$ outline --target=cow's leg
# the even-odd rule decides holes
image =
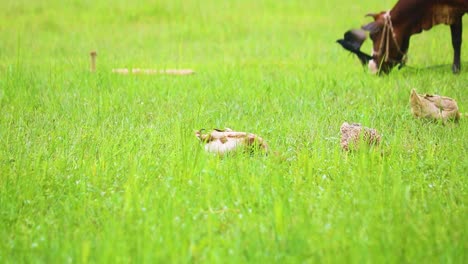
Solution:
[[[454,50],[454,56],[452,68],[453,73],[459,73],[461,67],[460,62],[460,55],[462,39],[462,21],[461,16],[455,23],[450,26],[451,30],[452,41],[452,45]]]

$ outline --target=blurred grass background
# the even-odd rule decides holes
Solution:
[[[0,263],[32,262],[232,262],[354,262],[435,262],[466,263],[466,217],[467,125],[463,118],[459,124],[442,125],[413,120],[408,103],[410,89],[457,98],[461,112],[467,112],[467,53],[462,50],[462,73],[455,77],[451,72],[452,52],[449,27],[440,26],[412,38],[409,54],[409,67],[382,77],[375,77],[362,70],[357,60],[334,43],[347,29],[358,27],[367,22],[364,14],[391,8],[393,1],[366,1],[359,3],[263,0],[247,1],[1,1],[0,22],[0,212]],[[222,159],[205,154],[193,134],[194,129],[226,127],[255,133],[265,138],[276,155],[264,157],[235,156]],[[344,120],[379,129],[383,136],[382,147],[348,155],[339,149],[339,127]],[[111,73],[111,68],[193,68],[197,74],[189,76],[120,76]],[[89,74],[89,53],[97,49],[97,73]],[[364,44],[364,51],[370,50],[370,42]]]

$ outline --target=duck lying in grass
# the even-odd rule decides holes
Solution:
[[[357,150],[361,141],[369,145],[377,145],[380,143],[381,137],[376,129],[364,127],[360,124],[355,123],[351,124],[345,122],[340,126],[341,138],[341,146],[343,150],[348,151],[353,150]]]
[[[246,152],[254,152],[258,151],[266,154],[268,151],[268,146],[266,142],[260,137],[254,134],[245,132],[237,132],[227,128],[223,130],[221,129],[215,129],[208,133],[203,133],[204,129],[195,132],[196,137],[200,139],[205,145],[204,149],[208,152],[215,153],[221,155],[231,152],[239,150]]]
[[[417,118],[424,118],[436,120],[442,120],[444,123],[448,120],[455,120],[457,123],[460,118],[460,115],[457,104],[455,100],[451,98],[437,95],[424,94],[417,94],[415,90],[416,89],[412,89],[410,97],[411,113]]]

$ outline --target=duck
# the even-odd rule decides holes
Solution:
[[[234,131],[228,127],[224,129],[214,129],[210,132],[204,133],[205,129],[195,131],[195,135],[201,142],[205,144],[204,148],[206,152],[217,154],[221,156],[226,154],[237,150],[241,150],[247,152],[253,152],[257,150],[263,153],[267,153],[269,148],[268,145],[263,138],[251,133],[247,132],[242,132]]]
[[[410,99],[411,111],[414,117],[418,118],[422,118],[436,120],[442,120],[444,124],[449,120],[453,120],[456,122],[458,122],[460,118],[460,114],[458,108],[457,102],[453,99],[448,97],[438,95],[422,94],[418,94],[414,88],[411,92]]]
[[[357,150],[359,144],[361,140],[369,145],[377,145],[381,142],[381,137],[376,129],[370,128],[365,127],[358,123],[353,123],[349,124],[348,122],[344,122],[340,127],[341,137],[341,146],[343,150],[348,151],[353,150]]]

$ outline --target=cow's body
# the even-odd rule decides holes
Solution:
[[[462,16],[468,12],[468,0],[399,0],[393,8],[389,11],[376,14],[369,14],[374,18],[374,22],[364,26],[363,29],[369,31],[373,44],[372,60],[369,63],[369,67],[376,72],[383,72],[388,73],[394,66],[403,64],[409,47],[410,37],[413,35],[429,29],[438,24],[446,24],[451,26],[452,42],[454,50],[454,59],[452,69],[455,74],[460,71],[460,53],[462,37]]]

